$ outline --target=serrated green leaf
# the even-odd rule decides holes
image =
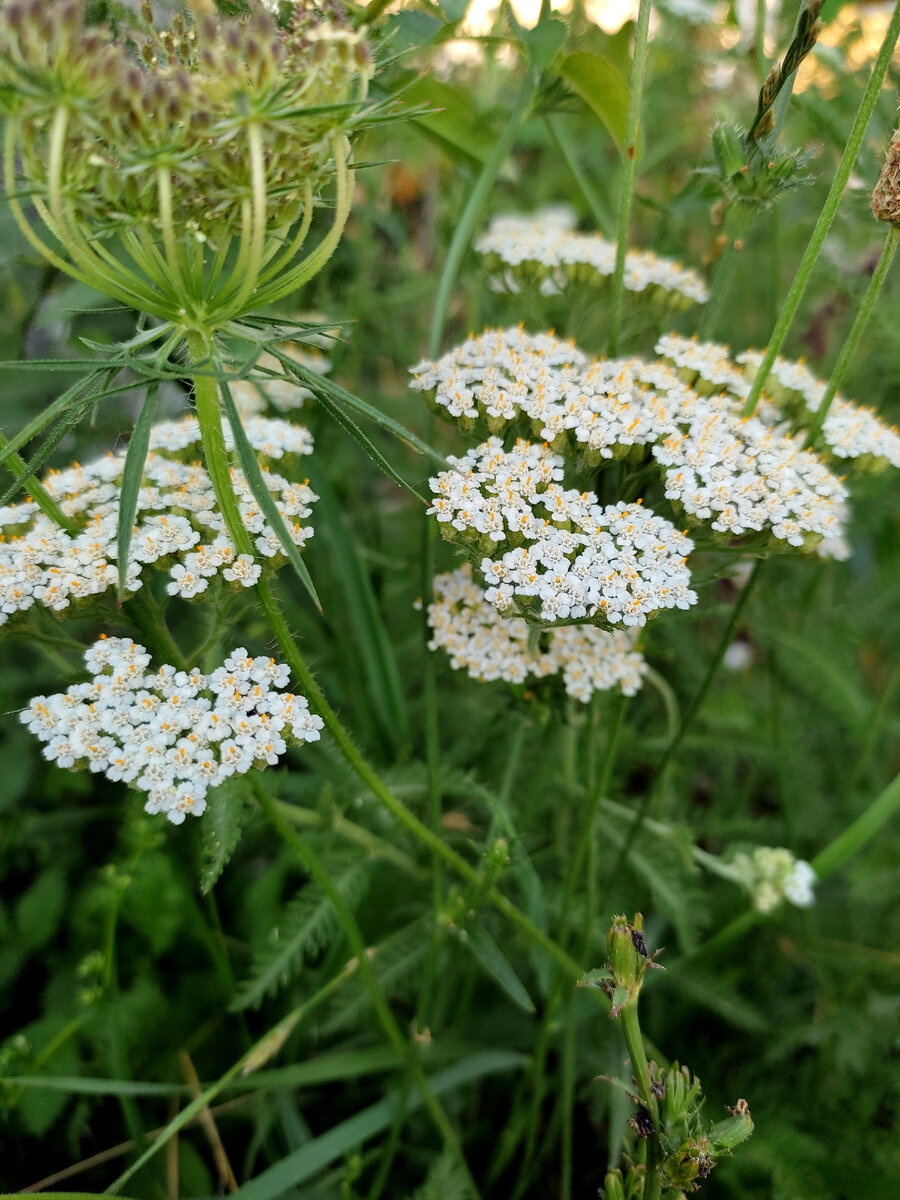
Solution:
[[[159,389],[158,385],[152,384],[147,388],[145,399],[128,445],[120,488],[117,536],[118,569],[117,582],[117,595],[120,600],[124,596],[128,565],[128,558],[138,500],[148,451],[152,423],[156,410]]]
[[[201,838],[204,861],[199,888],[204,895],[210,891],[230,860],[239,841],[246,812],[247,790],[246,783],[243,779],[232,777],[215,789],[207,809],[203,816]]]
[[[591,109],[608,130],[621,154],[625,152],[624,146],[627,126],[628,86],[626,79],[612,62],[597,53],[577,52],[567,56],[559,66],[559,72],[562,77]]]
[[[298,577],[318,610],[323,611],[308,569],[291,537],[286,524],[266,484],[256,455],[248,439],[227,382],[224,378],[221,382],[221,392],[226,413],[233,435],[237,455],[252,493],[276,535]]]
[[[240,985],[231,1006],[234,1011],[258,1006],[265,998],[287,982],[303,961],[320,953],[337,931],[338,924],[333,905],[315,885],[307,883],[296,898],[287,905],[283,917],[269,942],[255,954],[250,977]],[[342,860],[343,869],[331,867],[329,871],[338,890],[352,907],[360,902],[369,878],[368,862],[355,856],[349,862],[345,856]]]
[[[467,930],[466,944],[474,956],[487,973],[516,1005],[531,1015],[535,1012],[535,1007],[527,991],[506,956],[482,922],[477,916]]]

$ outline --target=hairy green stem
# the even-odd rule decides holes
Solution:
[[[656,1098],[650,1088],[650,1074],[637,1012],[637,998],[626,1004],[621,1014],[623,1032],[639,1094],[653,1123],[654,1131],[646,1140],[647,1156],[643,1200],[656,1200],[660,1195],[660,1181],[656,1165],[659,1154],[658,1108]]]
[[[624,294],[624,276],[636,167],[636,144],[646,66],[649,22],[652,0],[640,0],[635,36],[633,60],[629,86],[623,166],[617,223],[616,259],[612,285],[610,328],[607,352],[612,357],[618,352]]]
[[[845,376],[879,295],[895,254],[900,236],[900,227],[890,224],[879,258],[860,306],[831,374],[824,394],[810,424],[805,445],[811,446],[821,430],[833,400]]]
[[[856,161],[860,146],[892,58],[894,48],[900,36],[900,4],[896,4],[881,47],[875,62],[833,181],[769,340],[767,350],[753,380],[743,411],[744,416],[753,415],[767,379],[802,299],[817,259],[837,212],[843,192]]]
[[[62,529],[71,534],[76,531],[76,526],[63,512],[57,503],[50,495],[40,480],[34,475],[29,475],[27,465],[18,453],[12,452],[6,458],[7,467],[23,488],[27,488],[31,497],[45,515]],[[5,449],[9,444],[9,440],[0,430],[0,449]]]
[[[531,110],[537,82],[534,71],[528,71],[506,125],[493,147],[457,223],[439,281],[429,334],[428,353],[431,358],[436,358],[439,353],[451,296],[465,251],[470,241],[473,230],[498,174],[510,151],[520,130]]]

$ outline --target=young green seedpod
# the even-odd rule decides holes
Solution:
[[[720,1156],[731,1151],[750,1137],[755,1127],[746,1101],[740,1098],[734,1107],[729,1109],[733,1116],[713,1125],[709,1131],[709,1136],[714,1156]]]

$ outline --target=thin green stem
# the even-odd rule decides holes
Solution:
[[[824,394],[810,424],[805,445],[811,447],[822,428],[830,407],[846,374],[879,295],[900,241],[900,226],[890,224],[879,258],[860,306],[831,374]]]
[[[505,127],[493,146],[456,226],[439,281],[429,334],[428,353],[431,358],[436,358],[439,354],[451,297],[465,251],[494,182],[510,151],[522,126],[530,113],[535,93],[537,80],[534,71],[528,71]]]
[[[598,228],[608,237],[614,236],[615,220],[580,165],[574,151],[560,127],[559,121],[555,116],[546,115],[544,122],[554,146],[572,176],[573,180],[584,199]]]
[[[171,171],[165,166],[158,166],[156,174],[159,218],[163,236],[163,243],[170,280],[170,285],[179,296],[185,296],[185,280],[182,273],[174,226]]]
[[[288,821],[300,827],[332,830],[340,836],[366,850],[370,855],[381,857],[412,877],[421,879],[427,877],[427,872],[408,855],[366,828],[355,823],[338,813],[330,814],[284,802],[277,802],[278,811]]]
[[[610,328],[607,352],[611,357],[618,352],[624,294],[624,276],[636,167],[636,143],[646,65],[649,22],[652,0],[640,0],[635,36],[634,53],[629,87],[622,177],[618,209],[617,228],[616,261],[612,284]]]
[[[658,1108],[656,1098],[650,1087],[650,1073],[637,1013],[637,998],[624,1006],[621,1015],[623,1032],[638,1090],[653,1123],[654,1131],[646,1140],[647,1156],[643,1200],[656,1200],[660,1195],[660,1180],[656,1165],[659,1154]]]
[[[251,175],[252,203],[251,231],[248,246],[248,256],[243,276],[237,294],[227,305],[229,313],[236,315],[241,312],[258,284],[263,262],[267,217],[267,195],[264,146],[261,127],[255,121],[247,126],[247,137]]]
[[[620,848],[609,877],[615,879],[641,830],[656,792],[663,779],[667,768],[680,746],[695,716],[705,699],[717,675],[725,654],[735,635],[746,607],[758,581],[765,560],[760,558],[755,565],[752,572],[739,597],[701,685],[683,714],[676,733],[667,746],[644,793],[631,825]]]
[[[372,1004],[387,1037],[397,1051],[409,1058],[412,1077],[422,1093],[427,1108],[448,1150],[453,1153],[466,1177],[473,1196],[478,1198],[479,1191],[470,1171],[458,1138],[439,1101],[429,1086],[424,1073],[413,1057],[414,1052],[389,1007],[371,962],[368,950],[352,909],[313,850],[286,821],[275,802],[260,783],[258,772],[250,774],[250,785],[257,801],[282,839],[295,855],[331,904],[355,956],[361,978],[369,993]]]
[[[817,259],[837,212],[844,189],[855,164],[861,143],[876,103],[900,33],[900,4],[896,4],[853,124],[834,179],[769,340],[768,347],[751,386],[743,411],[745,416],[753,415],[767,379],[802,299]]]

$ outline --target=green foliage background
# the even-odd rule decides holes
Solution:
[[[819,888],[813,910],[786,909],[710,954],[702,945],[747,908],[738,889],[691,866],[691,843],[716,854],[735,842],[782,845],[809,860],[860,814],[900,768],[900,520],[894,480],[882,475],[857,488],[851,562],[772,561],[740,628],[754,655],[747,671],[721,674],[669,772],[652,814],[680,831],[672,840],[644,832],[627,866],[610,876],[625,823],[606,810],[599,825],[600,901],[586,968],[602,963],[607,916],[641,908],[669,971],[652,973],[642,1001],[644,1030],[664,1055],[686,1061],[702,1080],[712,1114],[746,1096],[757,1124],[754,1137],[704,1185],[710,1198],[888,1200],[900,1189],[897,1086],[900,942],[896,822]],[[73,648],[4,634],[0,643],[0,820],[0,986],[3,1016],[0,1186],[12,1191],[125,1141],[125,1151],[75,1175],[70,1185],[101,1192],[186,1096],[184,1053],[202,1080],[215,1080],[262,1034],[338,974],[350,953],[330,908],[238,788],[200,821],[170,829],[117,786],[49,766],[14,714],[35,693],[63,688],[78,665]],[[557,1196],[565,1029],[575,1027],[575,1195],[593,1196],[619,1154],[629,1105],[597,1075],[624,1075],[620,1032],[585,994],[568,995],[538,1034],[555,983],[554,966],[473,896],[456,927],[434,916],[429,860],[389,818],[325,741],[266,774],[274,792],[302,812],[302,832],[322,856],[377,954],[373,964],[403,1029],[415,1027],[433,946],[438,948],[422,1064],[447,1106],[486,1197]],[[480,164],[500,131],[518,80],[501,61],[438,75],[432,57],[462,5],[422,5],[390,19],[398,61],[380,79],[387,88],[424,69],[408,98],[441,111],[367,134],[354,214],[338,253],[299,302],[343,323],[333,377],[451,453],[460,450],[454,431],[435,426],[406,386],[406,367],[424,355],[432,303],[446,249]],[[307,562],[325,609],[319,617],[294,581],[281,584],[290,619],[331,701],[396,792],[427,820],[420,567],[421,513],[314,404],[303,415],[317,439],[310,481],[321,496]],[[381,1169],[385,1196],[449,1199],[467,1194],[392,1051],[383,1045],[364,989],[352,978],[291,1033],[276,1059],[217,1097],[216,1121],[244,1196],[371,1197]],[[464,853],[504,834],[512,853],[500,882],[542,928],[559,929],[562,879],[578,839],[577,812],[593,752],[604,744],[614,701],[554,716],[548,704],[458,676],[438,662],[443,835]],[[717,229],[694,169],[709,162],[713,118],[749,119],[757,85],[752,51],[720,50],[715,33],[665,16],[650,51],[632,242],[696,265],[707,260]],[[784,143],[816,148],[812,184],[789,194],[751,230],[713,334],[738,349],[764,344],[838,160],[867,75],[845,69],[846,47],[817,54],[831,72],[827,93],[812,85],[792,101]],[[866,202],[896,117],[894,71],[786,350],[828,375],[881,243]],[[683,707],[698,688],[737,593],[732,582],[703,585],[698,608],[653,623],[645,652],[669,688],[646,687],[629,705],[610,795],[626,806],[638,802],[672,725],[664,700]],[[132,318],[38,263],[0,208],[0,359],[84,355],[83,337],[110,343],[131,333]],[[530,119],[489,201],[489,212],[564,200],[589,217],[543,119]],[[900,276],[893,272],[844,391],[898,417]],[[544,96],[606,211],[614,213],[619,173],[614,103],[603,122],[580,99]],[[445,346],[473,328],[531,317],[489,292],[471,253],[454,294]],[[7,366],[2,377],[2,428],[11,434],[70,381],[63,375]],[[129,432],[138,395],[104,407],[57,450],[56,465],[98,453]],[[177,1139],[181,1196],[216,1193],[215,1160],[196,1126]],[[596,51],[627,76],[628,29],[613,37],[581,31],[577,51]],[[165,1152],[127,1183],[129,1196],[167,1196]],[[375,430],[372,437],[408,480],[421,486],[429,466]],[[714,93],[697,64],[735,62],[734,86]],[[251,610],[235,642],[263,648],[267,630]],[[172,608],[175,631],[193,637],[199,608]],[[628,350],[648,350],[655,333],[627,324]],[[588,341],[603,329],[601,312],[580,331]],[[349,841],[341,821],[375,836]],[[96,628],[64,627],[85,642]],[[455,560],[439,546],[439,568]]]

